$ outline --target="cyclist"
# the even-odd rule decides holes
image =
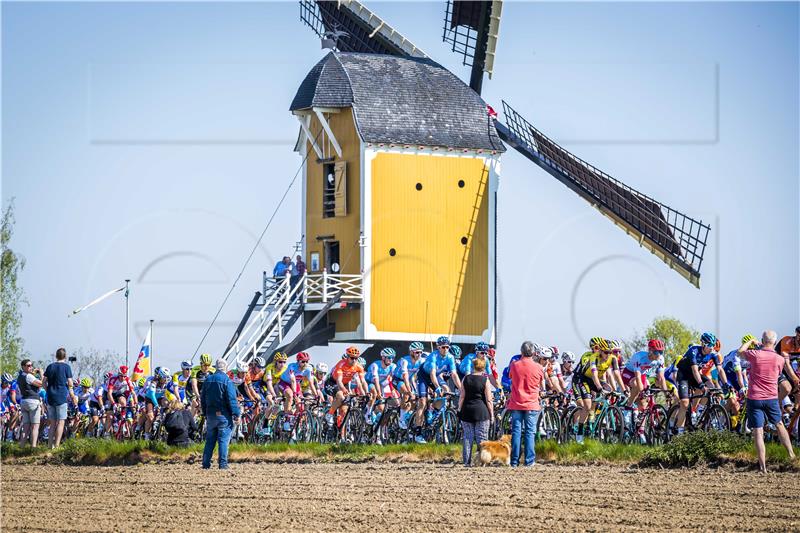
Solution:
[[[462,349],[457,345],[454,344],[450,346],[450,350],[449,350],[453,357],[456,363],[457,368],[460,364],[462,359]]]
[[[393,362],[396,356],[396,351],[390,347],[386,347],[381,350],[380,355],[380,360],[374,361],[367,369],[365,378],[368,384],[368,392],[370,396],[370,401],[365,412],[365,421],[369,424],[373,424],[383,410],[384,406],[383,402],[376,406],[376,402],[380,399],[397,398],[398,394],[392,382],[392,377],[398,366]]]
[[[163,397],[169,402],[177,400],[179,392],[177,386],[172,379],[172,375],[170,371],[167,367],[155,367],[153,379],[146,385],[145,402],[144,438],[149,439],[155,417],[160,405],[160,401]]]
[[[190,386],[192,371],[192,366],[191,361],[181,361],[181,371],[175,373],[172,377],[173,382],[177,385],[180,401],[185,404],[189,403],[191,397],[192,391],[189,390]]]
[[[622,383],[629,389],[628,405],[633,407],[634,417],[637,411],[636,406],[637,401],[641,409],[645,408],[645,401],[639,398],[642,391],[648,388],[649,384],[648,377],[655,376],[658,388],[666,389],[666,381],[664,377],[665,360],[663,356],[665,348],[664,342],[659,339],[649,339],[647,346],[647,351],[641,351],[634,353],[626,363],[621,376]]]
[[[286,370],[288,357],[284,352],[277,352],[273,358],[272,363],[268,364],[265,368],[263,379],[266,383],[267,395],[267,402],[271,409],[276,409],[279,403],[279,399],[284,397],[283,389],[280,386],[280,379],[282,375]]]
[[[563,384],[563,392],[566,394],[570,394],[573,389],[573,368],[575,356],[572,352],[566,351],[561,354],[561,360],[560,364],[561,368],[561,380]]]
[[[602,391],[601,379],[607,374],[608,369],[618,370],[616,357],[611,354],[611,349],[606,339],[599,337],[592,337],[589,344],[590,350],[582,355],[579,363],[573,374],[573,388],[578,406],[580,410],[576,417],[577,426],[576,430],[576,441],[583,444],[585,426],[586,422],[593,423],[595,410],[593,406],[594,397]],[[612,371],[612,381],[614,376]]]
[[[88,430],[89,434],[99,423],[101,417],[103,417],[105,428],[110,428],[112,421],[112,411],[110,405],[106,405],[106,401],[108,389],[108,384],[115,375],[111,372],[107,372],[104,376],[103,383],[96,386],[92,396],[89,400],[89,405],[91,420]]]
[[[314,373],[315,383],[320,401],[324,402],[329,400],[323,391],[323,386],[327,378],[329,369],[327,364],[321,361],[316,367]]]
[[[499,388],[500,384],[498,382],[496,372],[496,365],[494,374],[490,367],[495,364],[493,358],[488,360],[490,348],[487,342],[478,342],[475,346],[475,352],[467,355],[458,365],[458,376],[460,380],[473,371],[475,359],[482,359],[487,363],[485,373],[491,383],[495,388]]]
[[[84,415],[89,415],[89,401],[92,397],[94,393],[94,389],[92,388],[93,380],[89,377],[83,377],[80,381],[78,386],[75,390],[75,396],[77,413]],[[71,422],[71,432],[74,433],[77,429],[82,418],[76,415]]]
[[[127,374],[129,369],[126,365],[119,366],[119,372],[109,380],[107,389],[107,397],[112,408],[119,403],[122,409],[126,409],[129,400],[134,407],[136,404],[136,397],[133,384]]]
[[[248,369],[245,374],[243,383],[241,388],[243,393],[243,397],[254,402],[257,416],[259,409],[259,405],[261,398],[259,393],[256,389],[256,385],[263,381],[266,373],[266,361],[263,357],[259,356],[252,359],[248,365]]]
[[[296,361],[287,365],[286,370],[280,375],[280,383],[286,387],[285,392],[287,400],[285,411],[290,414],[294,412],[293,405],[294,396],[302,396],[302,383],[307,382],[314,395],[317,396],[317,390],[314,381],[313,367],[310,363],[310,355],[306,352],[299,352],[296,356]],[[288,416],[285,420],[285,431],[291,430],[291,424]]]
[[[562,394],[565,389],[565,384],[563,380],[562,371],[558,358],[552,347],[541,347],[538,355],[540,362],[544,369],[546,390]]]
[[[710,378],[704,381],[699,369],[705,366],[709,361],[716,366],[723,381],[727,384],[727,380],[721,367],[718,355],[713,352],[717,342],[717,338],[713,333],[706,332],[701,335],[701,345],[690,345],[686,353],[676,364],[676,380],[680,402],[676,420],[677,433],[682,434],[684,430],[686,412],[689,408],[691,393],[707,387],[710,382]]]
[[[197,393],[197,400],[198,406],[197,410],[199,413],[199,406],[201,401],[202,389],[206,379],[209,375],[215,372],[215,369],[212,365],[212,358],[210,354],[205,353],[200,355],[200,363],[198,367],[194,367],[192,371],[191,386],[193,393]]]
[[[346,358],[339,361],[332,370],[331,374],[325,384],[325,393],[333,397],[333,401],[325,416],[326,423],[331,427],[334,423],[333,414],[342,407],[345,397],[351,394],[350,385],[354,380],[358,385],[358,389],[363,385],[360,383],[364,378],[365,370],[358,362],[360,355],[360,350],[352,346],[347,348],[345,352]],[[339,416],[344,416],[344,410],[341,410]]]
[[[427,405],[427,397],[429,389],[436,395],[450,391],[446,381],[451,378],[457,388],[461,390],[461,382],[457,374],[455,361],[450,350],[450,339],[446,336],[440,336],[437,340],[437,351],[429,355],[417,375],[417,409],[415,415],[415,440],[418,444],[426,442],[422,434],[422,426]],[[437,409],[442,406],[434,404]]]
[[[19,396],[19,391],[15,378],[9,373],[2,373],[2,385],[0,389],[0,415],[8,414],[8,421],[5,427],[6,430],[13,434],[17,424],[19,416],[18,404]],[[5,438],[5,434],[1,437]]]
[[[722,360],[722,365],[729,383],[724,387],[727,401],[725,405],[731,417],[731,427],[735,429],[738,425],[741,402],[746,393],[747,384],[746,375],[743,371],[744,366],[750,364],[742,361],[737,348],[728,353]],[[749,343],[752,340],[756,340],[754,336],[750,334],[745,334],[741,340],[741,344]]]
[[[800,356],[800,325],[795,329],[795,335],[783,337],[776,347],[776,351],[784,357],[786,361],[783,370],[780,375],[778,382],[779,401],[782,406],[785,398],[791,393],[793,389],[797,389],[800,381],[796,372],[791,363],[792,359]],[[800,394],[795,394],[795,410],[800,412]]]
[[[402,402],[400,411],[399,422],[400,429],[408,429],[408,420],[411,410],[411,402],[415,400],[416,384],[416,375],[419,369],[425,363],[424,350],[424,345],[418,341],[414,341],[409,346],[409,354],[402,357],[397,365],[393,379],[396,384],[399,385],[398,389],[400,393]]]

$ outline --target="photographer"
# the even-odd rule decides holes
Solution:
[[[77,398],[74,393],[71,366],[66,362],[67,354],[63,347],[56,350],[56,361],[48,365],[44,373],[43,385],[46,389],[47,395],[49,430],[49,444],[51,448],[58,447],[60,444],[67,415],[67,405],[68,397],[77,407]]]

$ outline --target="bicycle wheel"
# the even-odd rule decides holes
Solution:
[[[668,439],[667,412],[663,406],[659,405],[654,405],[649,411],[645,423],[645,437],[648,444],[653,445],[658,445],[666,443]]]
[[[558,439],[561,431],[561,425],[558,413],[552,406],[545,406],[542,410],[539,416],[537,424],[537,439],[544,440]]]
[[[562,443],[566,443],[575,441],[577,435],[578,417],[582,409],[575,407],[568,411],[565,416],[565,420],[563,424],[563,428],[561,432],[562,438]]]
[[[595,435],[600,441],[611,444],[622,442],[624,438],[625,428],[624,420],[622,412],[617,406],[609,406],[606,411],[602,413],[595,428]]]
[[[384,444],[396,444],[401,442],[401,434],[402,430],[399,426],[399,412],[395,409],[390,409],[385,415],[381,421],[379,428],[379,434],[381,439]]]
[[[345,416],[343,427],[344,427],[344,440],[349,443],[361,443],[364,432],[364,424],[363,411],[358,408],[351,408]]]
[[[443,413],[439,421],[438,427],[435,433],[437,442],[447,444],[458,442],[459,424],[457,415],[452,409],[446,409]]]
[[[311,442],[313,430],[311,419],[308,413],[304,412],[299,415],[295,425],[294,438],[296,442]]]
[[[677,433],[678,426],[677,423],[678,412],[680,408],[680,403],[671,406],[667,413],[666,441],[670,441]],[[685,416],[684,426],[687,430],[691,430],[691,420],[689,416]]]
[[[500,439],[504,435],[511,434],[511,411],[507,410],[503,413],[501,418],[497,436],[496,439]]]
[[[702,429],[707,432],[718,431],[730,431],[730,418],[726,410],[720,405],[713,404],[707,408],[703,416]]]

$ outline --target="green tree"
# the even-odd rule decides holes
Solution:
[[[694,342],[699,342],[700,333],[678,319],[673,317],[661,316],[654,319],[651,325],[647,327],[644,333],[636,333],[629,339],[623,342],[626,353],[631,354],[646,349],[648,339],[661,339],[665,344],[665,357],[667,364],[671,363],[677,355],[683,355],[690,344]]]
[[[24,342],[19,333],[21,322],[21,306],[27,303],[22,288],[18,282],[18,278],[25,265],[25,260],[10,247],[15,222],[13,198],[2,212],[2,219],[0,223],[0,302],[1,306],[0,311],[0,366],[4,372],[12,372],[18,368],[18,363],[25,355]]]

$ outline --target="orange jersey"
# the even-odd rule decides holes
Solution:
[[[785,352],[794,355],[800,354],[800,342],[798,342],[796,336],[787,336],[782,339],[779,343],[779,347],[778,352],[781,353]]]
[[[331,373],[331,376],[335,382],[340,374],[342,378],[342,384],[345,385],[349,384],[353,377],[357,374],[364,376],[365,372],[364,368],[360,365],[356,363],[351,365],[349,359],[343,359],[336,364]]]
[[[244,382],[246,384],[250,384],[256,382],[261,381],[264,375],[264,370],[256,368],[255,371],[253,369],[249,369],[245,375]]]

